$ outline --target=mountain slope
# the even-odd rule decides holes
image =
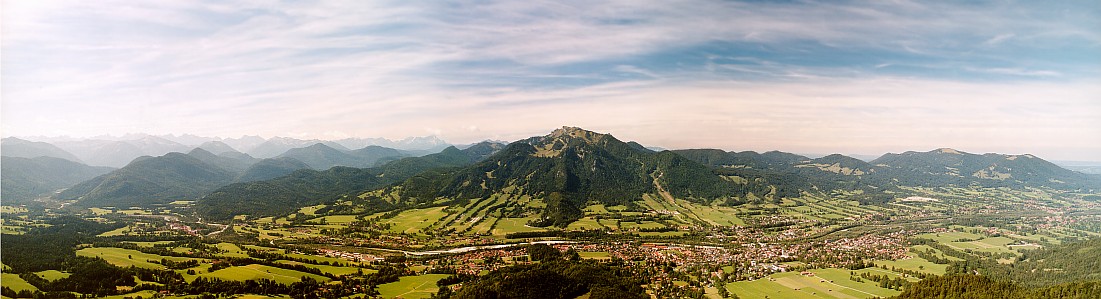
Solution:
[[[201,144],[197,147],[216,155],[221,155],[225,153],[239,152],[227,144],[223,142],[219,141],[209,141]]]
[[[386,162],[396,160],[404,157],[409,156],[401,151],[391,148],[372,145],[348,152],[352,156],[359,158],[364,167],[373,166],[382,162]]]
[[[740,189],[713,174],[709,168],[670,152],[657,153],[635,147],[607,135],[572,127],[563,127],[548,135],[515,142],[483,161],[433,178],[402,183],[402,196],[415,203],[425,203],[440,197],[459,199],[483,198],[506,192],[514,192],[542,199],[547,207],[542,211],[543,221],[537,225],[565,225],[580,217],[582,208],[590,202],[617,205],[640,199],[644,193],[660,194],[681,198],[705,200],[736,194]]]
[[[334,142],[317,140],[303,140],[291,138],[279,137],[274,137],[255,146],[246,152],[250,155],[259,158],[269,158],[276,157],[292,149],[307,147],[313,145],[320,143],[326,146],[339,151],[348,151],[347,148]]]
[[[204,150],[196,149],[191,154],[171,153],[158,157],[145,157],[137,159],[123,168],[81,183],[57,195],[62,199],[77,199],[80,206],[142,206],[152,204],[162,204],[177,200],[194,200],[219,187],[229,183],[237,176],[229,163],[211,164],[203,160],[226,158],[215,156]]]
[[[266,180],[231,184],[217,189],[197,202],[194,209],[205,218],[218,220],[231,218],[238,214],[246,214],[254,216],[268,216],[288,214],[303,206],[329,202],[348,195],[356,195],[366,190],[375,189],[404,180],[429,170],[469,165],[478,155],[450,147],[439,153],[418,157],[410,157],[397,160],[375,168],[333,167],[323,171],[308,169],[298,170],[288,175]],[[378,204],[389,204],[380,202],[372,207],[381,208]]]
[[[214,166],[230,172],[236,174],[242,173],[259,160],[245,154],[241,154],[237,152],[226,152],[221,155],[217,155],[201,148],[195,148],[186,154],[197,159],[208,165]]]
[[[55,191],[72,186],[81,182],[109,172],[114,169],[107,167],[94,167],[64,159],[52,157],[41,157],[31,158],[9,157],[0,157],[0,192],[4,204],[18,204]]]
[[[925,152],[906,152],[899,154],[886,154],[870,162],[887,170],[905,184],[920,186],[937,186],[952,185],[963,186],[975,184],[988,187],[1043,186],[1063,189],[1098,188],[1100,184],[1088,175],[1068,170],[1029,154],[1020,155],[988,154],[978,155],[945,148]]]
[[[317,143],[307,147],[290,149],[277,157],[282,158],[292,158],[300,161],[315,169],[323,170],[338,166],[361,168],[369,167],[375,165],[379,160],[386,159],[394,159],[407,156],[400,151],[393,149],[375,146],[370,146],[354,151],[345,151],[334,148],[322,143]]]
[[[84,163],[74,155],[50,143],[30,141],[12,137],[0,139],[0,154],[7,157],[20,157],[24,158],[47,157],[51,157],[58,158],[80,163]]]
[[[310,169],[309,165],[306,164],[293,158],[283,157],[285,158],[270,158],[261,160],[252,165],[236,178],[234,182],[247,182],[267,180],[287,175],[301,169]]]

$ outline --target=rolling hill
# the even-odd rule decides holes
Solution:
[[[849,199],[868,204],[882,204],[896,199],[905,186],[926,186],[932,183],[1025,187],[1048,186],[1059,188],[1097,188],[1101,183],[1085,175],[1063,169],[1030,155],[1012,156],[995,154],[977,155],[941,150],[924,153],[889,154],[869,162],[838,154],[813,159],[794,154],[775,151],[763,153],[699,149],[656,152],[634,142],[623,142],[613,136],[564,126],[544,136],[538,136],[507,144],[481,143],[462,150],[451,148],[437,154],[393,161],[377,167],[363,169],[339,167],[327,170],[298,170],[290,175],[269,180],[235,184],[218,189],[200,201],[201,213],[217,217],[231,217],[231,211],[269,215],[292,212],[297,207],[332,201],[376,189],[392,197],[366,206],[393,208],[460,203],[506,194],[529,196],[546,205],[534,209],[542,217],[532,225],[564,226],[580,217],[584,208],[590,204],[628,205],[647,194],[668,200],[683,199],[702,204],[720,203],[732,206],[753,201],[778,201],[782,198],[842,191],[856,191]],[[318,144],[309,149],[340,158],[347,158],[350,154]],[[533,209],[517,203],[505,203],[500,209]],[[953,168],[959,173],[945,172]]]
[[[352,151],[341,150],[334,148],[322,143],[317,143],[306,147],[290,149],[277,157],[280,158],[292,158],[302,162],[315,169],[323,170],[338,166],[342,166],[360,168],[364,168],[374,166],[378,161],[386,159],[391,160],[407,156],[406,154],[394,149],[376,146],[370,146],[360,149]]]
[[[217,189],[197,202],[195,208],[198,213],[209,219],[227,219],[239,214],[246,214],[256,216],[270,216],[290,213],[302,206],[330,202],[336,199],[400,182],[426,171],[468,165],[484,155],[484,149],[492,145],[470,147],[465,151],[450,147],[439,153],[418,157],[408,157],[373,168],[332,167],[326,170],[301,169],[287,175],[271,179],[231,184]],[[376,202],[373,208],[380,208],[391,203]]]
[[[266,180],[284,176],[301,169],[310,169],[309,165],[306,164],[293,158],[267,158],[259,161],[253,164],[235,179],[235,182],[248,182]]]
[[[591,203],[617,205],[640,199],[643,194],[651,193],[702,201],[746,192],[748,188],[723,180],[707,167],[670,152],[658,153],[620,141],[612,136],[572,127],[563,127],[549,134],[512,143],[499,152],[478,163],[428,179],[405,182],[402,186],[403,196],[416,203],[427,203],[439,197],[458,199],[483,198],[512,190],[544,200],[547,206],[542,212],[543,222],[535,225],[565,225],[580,217],[582,208]]]
[[[60,189],[69,187],[97,176],[110,172],[114,168],[88,166],[83,164],[64,159],[52,157],[38,157],[32,158],[10,157],[4,156],[0,162],[0,193],[4,204],[20,204],[38,197],[52,193]]]
[[[166,203],[177,200],[194,200],[217,188],[230,183],[237,177],[237,169],[246,162],[234,162],[229,158],[216,156],[202,149],[194,149],[190,154],[171,153],[158,157],[141,157],[122,168],[81,183],[60,193],[58,197],[62,199],[77,199],[80,206],[140,206]]]
[[[1098,188],[1097,180],[1091,176],[1065,169],[1054,164],[1029,154],[1019,155],[1010,155],[989,153],[981,155],[969,153],[947,148],[924,152],[906,152],[899,154],[887,153],[869,163],[885,169],[908,185],[928,186],[941,185],[955,185],[964,186],[972,184],[993,187],[1032,186],[1042,186],[1063,189]]]

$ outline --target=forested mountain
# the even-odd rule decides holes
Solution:
[[[84,163],[81,160],[72,154],[58,147],[48,143],[30,141],[12,137],[0,139],[0,154],[6,157],[37,158],[35,157],[51,157],[58,158],[80,163]]]
[[[322,143],[328,147],[341,151],[348,151],[347,148],[334,142],[318,140],[303,140],[291,138],[277,137],[273,137],[247,151],[251,156],[259,158],[270,158],[278,156],[292,149],[300,148],[310,146],[318,143]]]
[[[407,151],[428,151],[437,152],[449,146],[450,146],[446,141],[442,140],[435,136],[426,136],[422,137],[410,137],[399,140],[391,140],[384,138],[347,138],[333,141],[347,148],[361,148],[369,146],[377,146]]]
[[[1087,175],[1067,170],[1031,155],[970,154],[950,149],[940,149],[928,152],[908,152],[901,154],[888,154],[869,162],[838,154],[812,159],[797,155],[775,151],[762,154],[751,152],[728,152],[710,149],[674,150],[679,155],[714,168],[720,174],[749,180],[763,179],[776,185],[780,196],[796,196],[803,191],[845,189],[869,191],[861,201],[881,202],[891,198],[878,191],[893,190],[899,186],[963,186],[976,185],[992,187],[1033,187],[1046,186],[1061,189],[1098,189],[1101,185],[1101,180]]]
[[[639,199],[644,193],[665,194],[680,198],[704,200],[735,194],[744,194],[748,189],[722,179],[705,166],[669,152],[657,153],[631,146],[611,136],[571,127],[563,127],[548,135],[515,142],[483,161],[467,167],[431,178],[404,182],[402,195],[416,202],[426,202],[438,197],[461,199],[486,197],[510,189],[545,200],[547,208],[543,210],[544,225],[565,225],[580,217],[582,208],[590,202],[616,205]]]
[[[237,163],[226,157],[215,156],[201,149],[195,149],[189,154],[171,153],[158,157],[144,157],[136,159],[125,167],[84,182],[66,190],[57,196],[62,199],[77,199],[80,206],[129,206],[165,203],[177,200],[194,200],[217,188],[233,181],[237,176],[237,171],[244,162]]]
[[[225,153],[241,153],[237,150],[225,143],[220,141],[209,141],[201,144],[197,147],[216,155],[221,155]]]
[[[187,155],[198,159],[204,163],[226,170],[232,173],[242,173],[258,160],[246,154],[242,154],[235,152],[227,152],[222,155],[217,155],[201,148],[196,148],[187,153]]]
[[[306,147],[291,149],[276,157],[281,158],[292,158],[303,162],[315,169],[324,170],[336,166],[346,166],[360,168],[369,166],[362,163],[358,157],[350,155],[344,151],[338,150],[321,143],[317,143]]]
[[[1065,169],[1054,164],[1029,154],[1020,155],[986,154],[980,155],[945,148],[926,152],[905,152],[901,154],[886,154],[869,163],[890,170],[891,174],[907,184],[922,186],[964,185],[976,184],[986,186],[1015,186],[1019,185],[1042,186],[1065,189],[1090,188],[1096,189],[1098,185],[1097,180],[1087,175]]]
[[[295,159],[285,157],[283,158],[270,158],[261,160],[253,164],[235,179],[235,182],[248,182],[266,180],[284,176],[301,169],[310,169],[309,165]]]
[[[255,216],[265,216],[285,214],[295,211],[298,207],[327,202],[349,195],[356,195],[365,190],[374,189],[402,181],[427,170],[438,169],[468,165],[484,155],[484,146],[471,148],[465,151],[450,147],[439,153],[418,157],[410,157],[390,162],[382,166],[371,168],[334,167],[326,170],[301,169],[288,175],[268,180],[236,183],[218,189],[196,202],[196,212],[210,219],[226,219],[238,214],[247,214]]]
[[[397,149],[372,145],[371,145],[348,152],[352,156],[359,158],[365,167],[372,166],[406,157],[410,155]]]
[[[108,167],[94,167],[64,159],[44,156],[32,158],[10,157],[4,156],[0,162],[0,181],[3,204],[18,204],[74,185],[81,182],[114,170]]]
[[[360,149],[352,151],[341,150],[334,148],[322,143],[317,143],[307,147],[290,149],[277,157],[282,158],[292,158],[300,161],[315,169],[322,170],[328,169],[335,166],[343,166],[359,168],[364,168],[373,166],[381,160],[392,160],[406,156],[404,153],[394,149],[375,146],[370,146]]]
[[[732,205],[754,200],[778,200],[784,197],[797,197],[804,193],[821,194],[835,190],[862,191],[848,198],[866,203],[886,203],[896,198],[901,186],[922,186],[951,177],[951,183],[965,186],[979,182],[986,184],[993,182],[1020,184],[1024,186],[1098,186],[1083,175],[1065,170],[1032,156],[974,155],[945,150],[923,153],[887,154],[871,163],[839,154],[814,159],[783,152],[729,152],[707,149],[654,152],[636,143],[625,143],[609,135],[564,126],[545,136],[534,137],[509,144],[480,143],[463,150],[450,148],[438,154],[397,160],[375,168],[323,170],[337,161],[355,161],[355,155],[321,144],[288,152],[284,157],[299,157],[317,170],[300,170],[291,175],[270,180],[236,184],[218,190],[202,200],[205,213],[242,209],[268,213],[275,210],[288,212],[302,205],[324,202],[360,191],[391,186],[399,189],[400,201],[388,203],[411,206],[427,204],[441,198],[460,200],[483,198],[507,192],[539,198],[548,206],[542,210],[543,221],[535,225],[566,225],[581,216],[581,209],[590,204],[618,205],[641,199],[644,194],[710,203],[716,200]],[[369,147],[356,152],[377,151],[372,157],[382,157],[394,152]],[[943,172],[954,168],[973,174],[965,179]],[[1003,176],[1019,179],[1007,182]],[[939,168],[941,173],[929,173]]]

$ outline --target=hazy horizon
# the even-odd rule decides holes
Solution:
[[[950,148],[973,153],[1032,154],[1048,160],[1101,161],[1101,8],[1089,1],[938,3],[910,2],[777,2],[738,1],[513,3],[492,1],[470,4],[379,2],[262,3],[151,3],[52,1],[2,1],[2,130],[3,137],[121,135],[131,133],[232,137],[250,135],[332,140],[350,137],[399,139],[431,135],[457,145],[489,140],[512,141],[545,134],[563,125],[576,126],[656,147],[873,155]]]
[[[133,140],[146,136],[160,137],[189,146],[197,146],[202,144],[194,142],[187,143],[167,137],[183,138],[188,136],[219,141],[249,137],[258,137],[268,140],[275,138],[292,138],[302,140],[337,141],[348,139],[385,139],[392,142],[397,142],[417,138],[436,138],[448,144],[455,145],[468,145],[485,141],[509,143],[520,141],[533,136],[529,136],[514,140],[507,140],[485,139],[468,142],[453,142],[435,135],[411,136],[396,138],[353,136],[338,138],[299,138],[287,136],[275,136],[243,135],[234,137],[214,136],[203,136],[191,134],[160,134],[138,133],[127,133],[119,135],[105,135],[81,137],[65,136],[4,136],[3,138],[12,137],[31,141],[52,142],[91,140],[101,140],[122,141]],[[869,161],[886,154],[896,154],[909,151],[920,152],[934,151],[947,148],[973,154],[985,154],[990,153],[1016,155],[1033,154],[1028,152],[1016,153],[994,152],[979,152],[956,148],[948,147],[929,149],[912,149],[894,152],[870,153],[848,152],[809,152],[791,151],[783,149],[748,149],[709,147],[681,148],[667,147],[659,145],[641,144],[650,148],[673,150],[688,149],[717,149],[736,152],[747,151],[765,152],[772,151],[788,152],[812,158],[818,158],[833,154],[841,154],[862,160]],[[1078,160],[1056,159],[1039,156],[1037,157],[1058,163],[1079,162],[1093,165],[1101,163],[1101,160]],[[624,142],[636,141],[629,139],[625,139],[612,135]],[[244,149],[233,148],[240,151]]]

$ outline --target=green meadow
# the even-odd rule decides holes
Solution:
[[[398,282],[383,284],[378,286],[378,290],[383,298],[405,298],[409,299],[416,298],[428,298],[440,289],[435,285],[437,281],[448,276],[445,274],[427,274],[425,275],[401,277]]]
[[[4,287],[8,287],[17,292],[24,290],[37,291],[38,289],[21,278],[17,274],[7,273],[2,273],[0,276],[0,280]]]
[[[300,281],[302,277],[310,277],[318,281],[328,281],[329,278],[322,276],[296,271],[255,264],[231,267],[200,275],[201,277],[217,278],[225,280],[240,281],[259,279],[267,279],[275,281],[279,283],[288,284]]]
[[[79,250],[75,253],[79,256],[96,257],[101,258],[111,264],[121,267],[126,267],[133,266],[141,268],[154,269],[167,269],[162,265],[150,262],[148,260],[159,261],[163,258],[174,261],[197,260],[193,258],[175,257],[168,257],[159,255],[144,253],[139,251],[119,248],[101,247],[93,247]]]
[[[844,299],[884,297],[898,295],[899,291],[881,288],[871,281],[856,282],[849,279],[849,270],[835,269],[819,269],[809,271],[815,275],[804,275],[794,272],[789,272],[774,274],[764,278],[752,281],[743,281],[728,283],[727,288],[732,294],[736,294],[739,298],[755,299],[762,298],[839,298]]]

